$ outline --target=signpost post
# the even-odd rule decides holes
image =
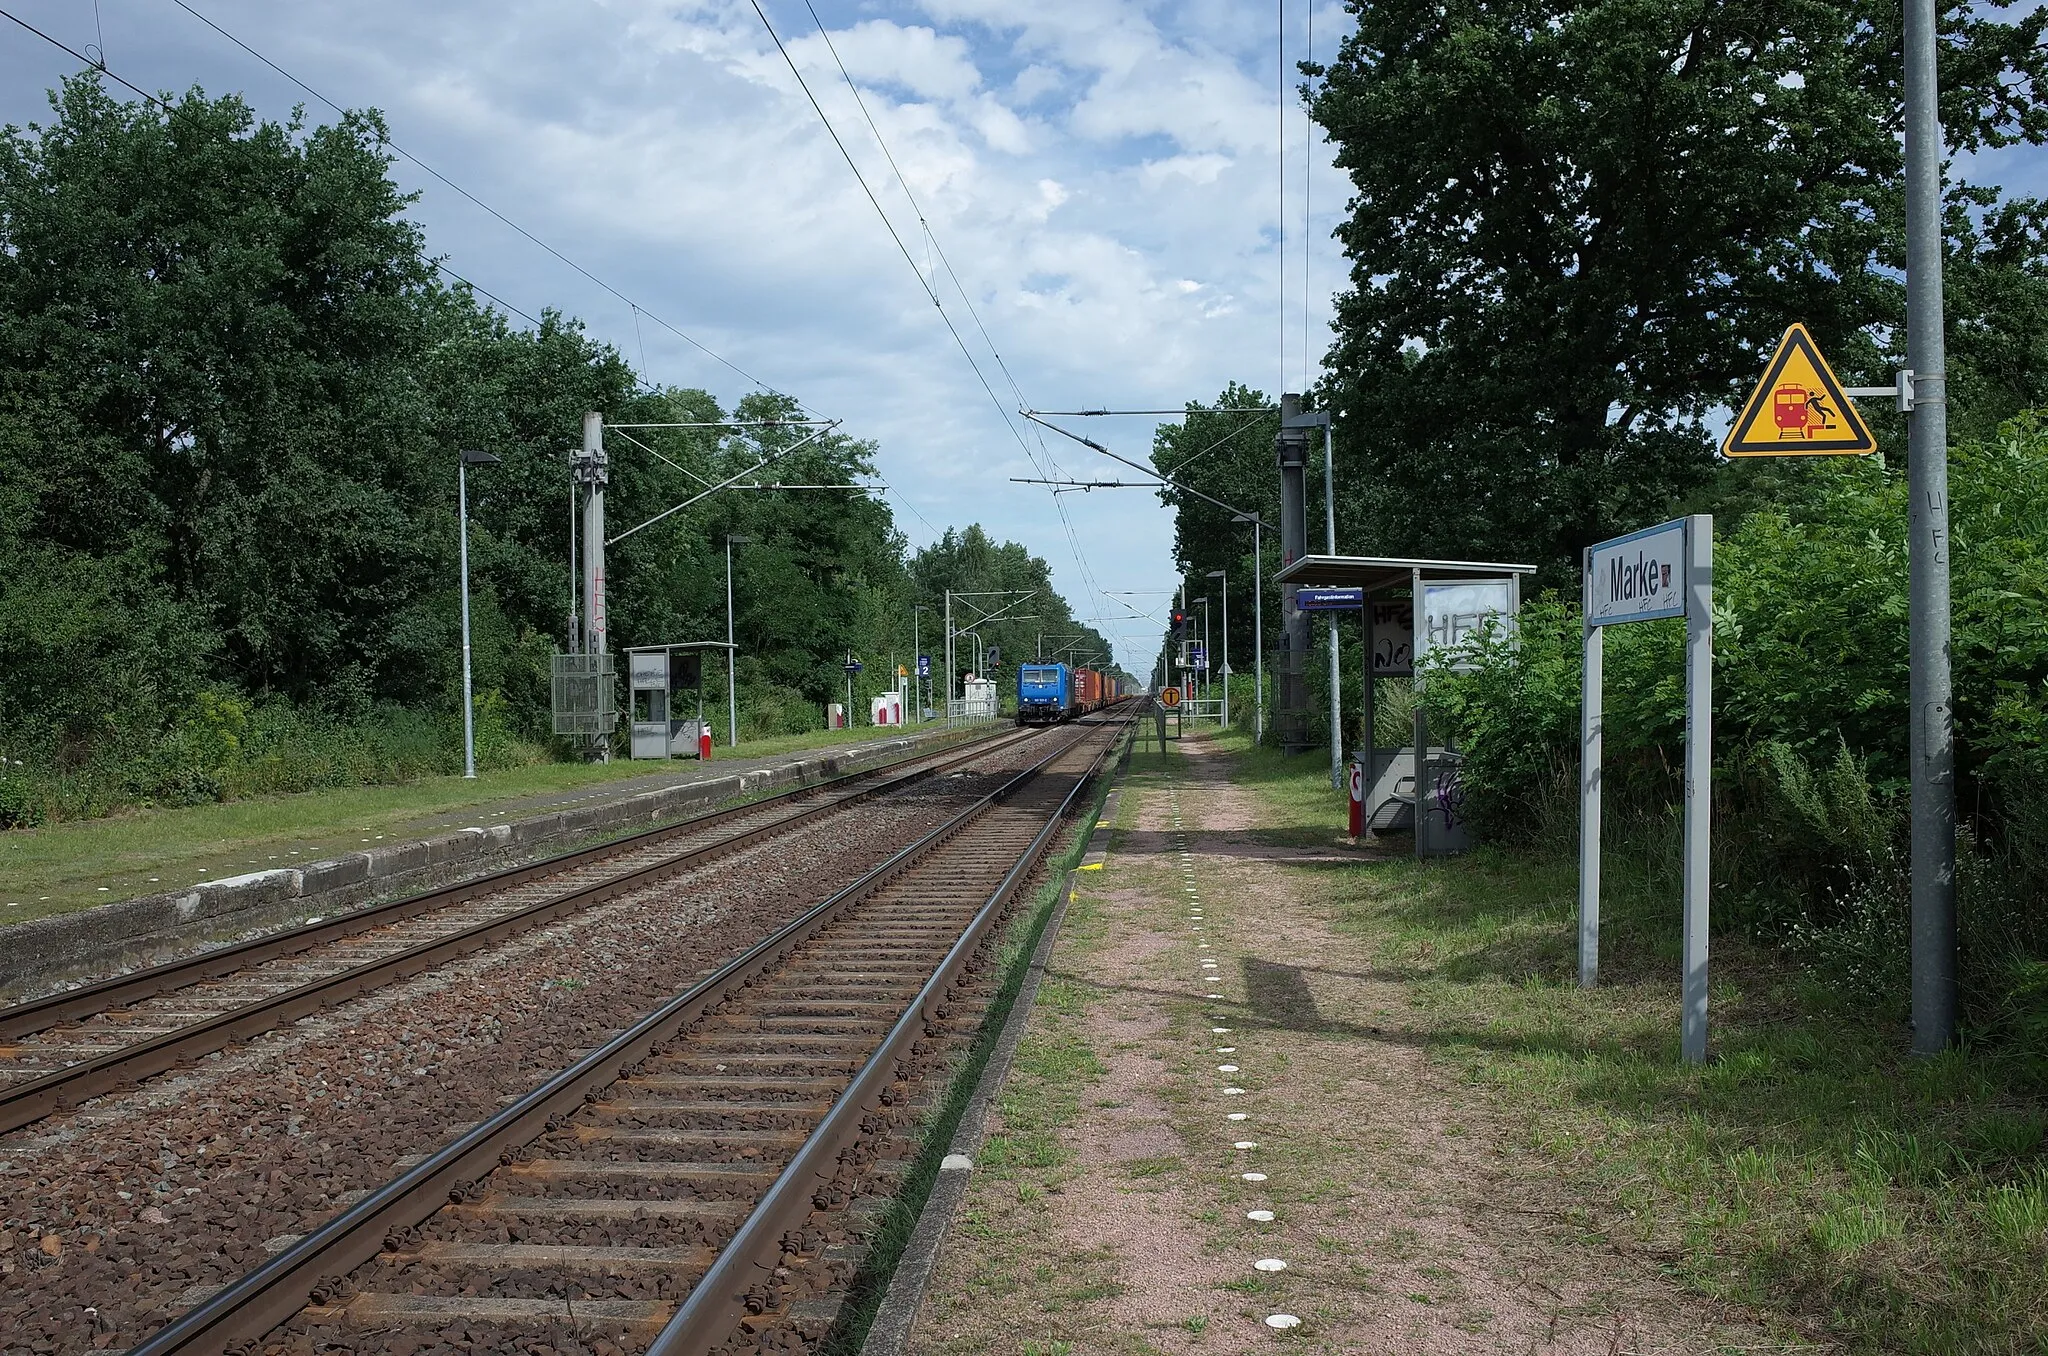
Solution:
[[[1582,711],[1581,824],[1579,903],[1579,983],[1586,988],[1597,983],[1599,934],[1603,628],[1609,625],[1682,616],[1686,619],[1686,743],[1684,759],[1681,1053],[1687,1063],[1703,1063],[1707,1055],[1708,945],[1710,871],[1712,626],[1712,516],[1693,515],[1588,547],[1584,559],[1584,687]]]
[[[853,724],[852,716],[853,706],[853,677],[862,671],[863,663],[848,652],[843,663],[843,668],[846,675],[847,695],[846,708],[846,724],[849,729]]]

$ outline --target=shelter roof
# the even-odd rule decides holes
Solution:
[[[735,643],[710,640],[640,646],[626,647],[627,653],[647,653],[667,651],[717,649],[735,649],[739,648]]]
[[[1405,558],[1392,558],[1309,554],[1298,559],[1275,574],[1275,583],[1311,587],[1359,587],[1371,592],[1410,584],[1417,570],[1427,581],[1474,580],[1535,573],[1537,566],[1526,564]]]

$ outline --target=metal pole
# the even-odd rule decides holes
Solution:
[[[920,624],[922,607],[913,604],[913,688],[916,695],[917,707],[917,721],[922,724],[925,702],[923,697],[924,687],[924,680],[916,671],[921,653],[921,637]]]
[[[1263,629],[1262,612],[1263,598],[1262,575],[1262,523],[1254,519],[1255,569],[1255,742],[1263,746],[1264,722],[1263,669]]]
[[[1905,0],[1905,110],[1908,364],[1914,371],[1913,405],[1909,416],[1910,592],[1911,967],[1912,1049],[1917,1054],[1937,1054],[1955,1041],[1957,999],[1956,837],[1953,754],[1946,411],[1940,177],[1943,151],[1937,99],[1937,41],[1935,0]]]
[[[952,713],[955,650],[953,625],[951,619],[951,590],[947,589],[945,599],[945,656],[947,680],[947,714],[949,721]]]
[[[1230,727],[1229,701],[1230,666],[1229,662],[1228,585],[1227,570],[1220,572],[1222,587],[1222,612],[1223,646],[1222,661],[1223,689],[1221,716],[1221,724],[1226,729]]]
[[[729,747],[737,747],[736,721],[736,656],[734,618],[734,603],[732,565],[732,538],[728,533],[726,544],[727,663],[729,723]]]
[[[1689,1063],[1704,1063],[1708,1048],[1708,980],[1712,748],[1713,570],[1713,521],[1711,515],[1690,515],[1686,520],[1687,587],[1686,604],[1686,663],[1687,673],[1684,799],[1683,975],[1682,1058]]]
[[[1602,809],[1602,774],[1604,628],[1591,625],[1589,620],[1582,624],[1583,642],[1581,749],[1581,798],[1578,903],[1578,983],[1585,989],[1598,983]],[[1591,547],[1582,552],[1582,616],[1590,620],[1593,580]]]
[[[1330,695],[1331,786],[1340,791],[1345,787],[1342,763],[1340,643],[1336,616],[1333,612],[1327,617]],[[1325,468],[1326,554],[1336,556],[1336,538],[1334,513],[1333,420],[1324,422]]]
[[[462,689],[465,755],[465,779],[475,779],[475,771],[471,666],[471,638],[467,558],[466,465],[459,458],[458,465],[459,565],[461,576],[462,668]]]

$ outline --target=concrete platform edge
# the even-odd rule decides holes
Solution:
[[[780,764],[624,796],[617,800],[345,854],[341,857],[223,879],[0,927],[0,1000],[19,1001],[70,982],[99,978],[161,962],[322,915],[333,916],[388,899],[456,882],[547,854],[537,850],[580,836],[654,827],[738,798],[852,773],[901,757],[917,746],[972,732],[944,731],[879,740],[848,750],[821,751]]]
[[[888,1288],[864,1339],[860,1356],[907,1356],[911,1335],[937,1268],[940,1254],[966,1192],[985,1136],[989,1112],[1013,1063],[1076,885],[1079,870],[1104,862],[1120,803],[1123,782],[1137,740],[1131,739],[1118,758],[1113,783],[1094,824],[1079,866],[1064,873],[1059,893],[1001,1033],[952,1138],[933,1184],[891,1277]]]

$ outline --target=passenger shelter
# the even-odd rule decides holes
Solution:
[[[721,652],[729,669],[738,646],[719,640],[627,648],[629,691],[629,759],[699,758],[705,729],[703,656],[707,652]],[[689,709],[689,695],[694,688],[695,718],[680,714]]]
[[[1375,748],[1375,680],[1415,677],[1420,663],[1434,650],[1456,645],[1496,618],[1511,623],[1520,608],[1522,578],[1535,572],[1533,564],[1308,554],[1287,565],[1274,576],[1285,601],[1299,597],[1304,612],[1359,613],[1364,642],[1362,747],[1351,754],[1362,780],[1364,833],[1413,826],[1418,857],[1462,851],[1469,843],[1460,809],[1455,752],[1431,743],[1420,703],[1415,708],[1411,743],[1403,748]],[[1417,777],[1417,750],[1421,750],[1421,776]]]

